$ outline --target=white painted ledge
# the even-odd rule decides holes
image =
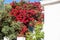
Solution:
[[[4,40],[9,40],[9,38],[8,37],[4,37]]]
[[[24,37],[17,37],[17,40],[26,40],[26,38]]]
[[[17,37],[17,40],[26,40],[26,38],[24,37]],[[9,38],[8,37],[4,37],[4,39],[2,40],[9,40]]]

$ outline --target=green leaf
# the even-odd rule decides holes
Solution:
[[[2,32],[6,35],[7,35],[9,30],[9,26],[5,26],[2,28]]]

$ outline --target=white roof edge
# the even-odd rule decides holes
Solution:
[[[40,1],[43,6],[49,5],[53,4],[60,3],[60,1],[58,0],[54,1]]]

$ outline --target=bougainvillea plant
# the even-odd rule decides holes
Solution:
[[[34,31],[32,29],[29,30],[29,27],[32,27],[35,28],[35,26],[34,25],[36,25],[37,22],[40,22],[40,25],[43,23],[43,20],[44,20],[44,14],[42,13],[43,10],[41,5],[40,2],[34,2],[34,3],[30,3],[30,2],[26,3],[25,2],[19,2],[20,3],[12,2],[10,5],[11,5],[12,8],[10,12],[10,15],[14,16],[16,21],[19,21],[22,22],[23,25],[22,27],[22,30],[20,31],[20,35],[19,36],[22,36],[23,35],[26,36],[26,33],[31,30]],[[40,29],[40,26],[37,26],[36,29],[38,30],[39,34],[41,33],[39,32],[40,30],[39,29]],[[38,36],[36,40],[38,39]],[[38,27],[39,29],[37,29]],[[37,33],[36,35],[38,35]],[[43,36],[43,34],[42,35]],[[41,36],[40,36],[41,37]],[[43,38],[43,37],[42,38]]]
[[[40,2],[28,2],[27,4],[26,2],[19,2],[19,3],[16,2],[14,1],[12,3],[8,4],[9,6],[8,6],[6,4],[5,9],[9,15],[12,16],[14,19],[12,20],[11,22],[14,22],[15,25],[14,27],[16,28],[17,26],[16,25],[17,24],[17,22],[20,22],[20,30],[16,30],[20,32],[17,34],[19,37],[22,37],[23,36],[23,37],[26,37],[26,40],[40,40],[44,38],[44,32],[41,31],[43,27],[42,26],[43,26],[43,21],[44,21],[44,14],[42,13],[43,10]],[[7,31],[2,30],[2,31],[4,34],[6,33],[7,34]],[[8,28],[9,27],[9,24],[7,24],[8,26],[6,26],[6,28],[10,30],[10,28]],[[5,29],[5,26],[2,29]],[[11,28],[11,29],[14,29],[15,30],[14,28]],[[8,21],[8,19],[5,20]],[[12,23],[10,24],[10,27]],[[10,17],[8,17],[10,19]],[[12,36],[13,34],[11,35]],[[13,21],[13,20],[15,20]],[[16,22],[16,24],[15,23]],[[33,31],[35,31],[33,32]],[[15,22],[14,21],[15,21]],[[15,26],[16,26],[16,27]],[[14,31],[15,32],[15,31]],[[35,32],[35,33],[34,32]]]

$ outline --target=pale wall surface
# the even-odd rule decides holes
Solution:
[[[45,14],[44,12],[45,16],[45,20],[44,27],[45,36],[44,40],[60,40],[60,4],[57,4],[53,5],[45,6]]]

